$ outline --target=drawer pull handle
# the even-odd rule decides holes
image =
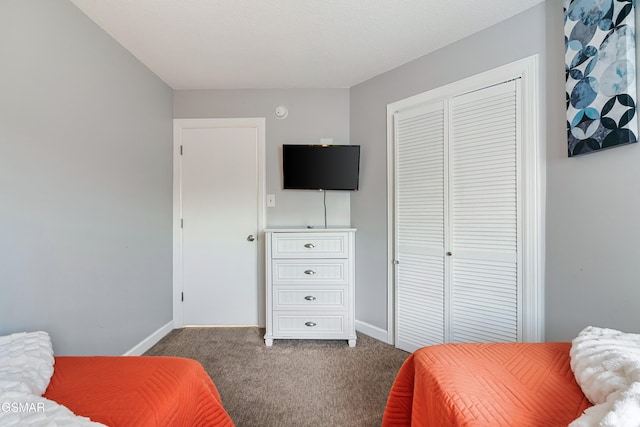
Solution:
[[[304,274],[310,275],[313,275],[317,273],[313,270],[308,269],[310,270],[306,270],[305,269]]]
[[[304,299],[308,301],[312,301],[316,300],[316,297],[314,296],[305,296]]]
[[[304,246],[305,248],[309,248],[310,249],[315,247],[316,246],[312,243],[308,243],[304,244]]]
[[[305,325],[305,326],[310,327],[315,327],[316,325],[316,323],[314,322],[308,321],[310,322],[306,322]]]

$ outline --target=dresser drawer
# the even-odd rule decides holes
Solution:
[[[302,235],[299,233],[274,233],[272,240],[272,258],[345,258],[349,255],[347,251],[348,245],[348,233],[309,233]]]
[[[311,259],[307,260],[285,259],[274,259],[272,262],[272,280],[274,285],[281,284],[301,285],[302,284],[339,284],[344,285],[348,284],[348,279],[347,275],[348,267],[348,261],[345,259]]]
[[[274,335],[286,336],[293,333],[297,336],[305,336],[322,335],[323,333],[340,334],[345,333],[345,316],[340,314],[330,315],[313,315],[312,313],[306,314],[289,314],[286,312],[275,312],[274,313]]]
[[[287,287],[276,286],[274,289],[274,298],[273,305],[275,310],[315,310],[319,309],[332,310],[347,310],[346,299],[346,288],[340,289],[291,289]]]

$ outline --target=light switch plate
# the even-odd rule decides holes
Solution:
[[[267,207],[275,207],[275,195],[273,194],[267,194],[266,199],[266,203]]]

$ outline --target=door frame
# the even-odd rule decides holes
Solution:
[[[508,64],[458,81],[387,105],[387,266],[387,344],[395,344],[396,326],[396,310],[395,225],[396,210],[395,201],[395,138],[394,117],[397,112],[424,103],[450,98],[513,79],[521,78],[521,166],[523,207],[522,218],[522,240],[528,244],[523,246],[522,295],[521,297],[523,314],[522,336],[523,340],[536,342],[544,340],[544,290],[545,264],[544,260],[545,246],[545,192],[546,178],[545,147],[540,141],[539,115],[540,101],[538,54]]]
[[[264,327],[265,321],[264,245],[262,243],[266,218],[265,202],[266,182],[265,144],[266,140],[265,118],[205,118],[201,119],[174,119],[173,156],[173,283],[172,297],[173,313],[173,325],[175,329],[184,327],[184,315],[182,299],[182,292],[184,291],[182,253],[182,229],[181,225],[182,211],[182,174],[181,149],[182,141],[181,137],[183,129],[232,128],[255,128],[257,135],[257,191],[258,195],[257,206],[257,217],[258,221],[256,233],[257,252],[258,317],[259,326]]]

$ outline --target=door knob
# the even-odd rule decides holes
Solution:
[[[446,252],[447,257],[448,256],[452,256],[452,252],[448,251],[450,252]]]
[[[247,237],[247,241],[252,242],[255,240],[255,239],[254,235],[248,235]]]

